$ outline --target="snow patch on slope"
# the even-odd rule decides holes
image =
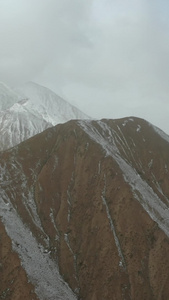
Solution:
[[[14,146],[34,135],[40,132],[41,132],[47,128],[52,126],[52,124],[48,123],[41,118],[37,117],[37,116],[27,112],[19,103],[15,103],[12,107],[4,111],[0,112],[0,133],[1,137],[0,146],[0,150],[4,150]]]
[[[58,299],[63,300],[74,300],[77,298],[64,280],[59,273],[57,262],[50,258],[50,253],[46,251],[46,244],[48,247],[48,238],[41,225],[41,221],[37,213],[37,209],[35,203],[32,188],[27,189],[27,178],[23,171],[22,166],[19,162],[15,160],[15,155],[13,156],[11,151],[10,161],[7,162],[11,167],[11,171],[15,171],[12,177],[12,172],[10,173],[7,165],[2,162],[0,166],[0,216],[5,226],[8,236],[11,237],[13,250],[17,252],[21,260],[22,265],[26,272],[30,281],[35,287],[35,291],[40,300],[54,300]],[[12,185],[13,181],[17,182],[17,178],[20,185],[20,192],[21,200],[30,214],[32,220],[44,235],[45,246],[41,245],[32,234],[28,226],[25,225],[17,212],[17,206],[14,204],[16,195],[15,190],[15,186]],[[36,176],[33,172],[31,176]],[[10,196],[6,194],[10,192]],[[17,147],[15,149],[17,152]]]
[[[156,126],[152,126],[155,132],[159,134],[161,137],[163,139],[169,143],[169,136],[163,131],[157,127]]]
[[[122,251],[118,237],[116,233],[116,230],[112,219],[111,216],[108,205],[106,199],[106,178],[104,178],[105,182],[104,187],[101,198],[102,198],[102,201],[106,208],[106,211],[107,215],[110,225],[111,230],[113,233],[114,238],[120,260],[119,262],[119,266],[123,267],[124,270],[126,270],[126,265],[123,253],[122,252]]]

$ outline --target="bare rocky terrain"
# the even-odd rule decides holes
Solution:
[[[134,118],[126,118],[118,120],[84,121],[72,121],[50,128],[28,140],[0,154],[0,279],[0,299],[25,300],[40,299],[46,300],[65,299],[102,300],[129,299],[136,300],[160,300],[169,298],[169,180],[169,137],[158,129],[142,119]]]

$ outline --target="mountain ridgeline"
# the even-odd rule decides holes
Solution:
[[[51,300],[81,299],[86,300],[136,300],[169,299],[169,193],[169,137],[157,128],[144,120],[132,117],[116,120],[103,120],[99,121],[85,120],[74,120],[47,129],[41,133],[0,154],[0,212],[1,216],[0,231],[0,237],[3,242],[0,245],[0,299]]]

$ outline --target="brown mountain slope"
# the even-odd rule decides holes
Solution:
[[[35,287],[39,299],[76,299],[64,282],[56,288],[56,284],[62,280],[54,273],[58,263],[60,273],[79,299],[93,300],[136,299],[167,299],[169,295],[168,279],[169,275],[169,223],[168,214],[169,176],[168,172],[169,160],[169,144],[163,134],[144,120],[132,118],[118,120],[84,121],[71,121],[65,124],[54,127],[8,151],[1,154],[1,196],[0,200],[2,220],[9,236],[13,242],[13,250],[18,253],[29,279]]]

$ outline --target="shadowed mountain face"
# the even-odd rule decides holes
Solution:
[[[5,229],[2,224],[3,248],[8,247],[13,250],[6,251],[5,258],[1,249],[0,273],[2,277],[7,268],[11,282],[6,276],[0,289],[0,299],[23,299],[23,289],[26,294],[25,299],[36,299],[35,292],[38,299],[48,300],[63,299],[108,300],[119,299],[168,299],[169,295],[169,184],[169,147],[168,136],[145,121],[137,118],[127,118],[118,120],[86,121],[73,121],[48,129],[42,133],[1,154],[0,163],[0,213]],[[10,257],[11,264],[7,267],[7,258],[14,254],[25,278],[20,283],[19,289],[15,280],[16,262]],[[14,292],[17,288],[18,293],[17,297]],[[5,292],[7,298],[2,298]]]

